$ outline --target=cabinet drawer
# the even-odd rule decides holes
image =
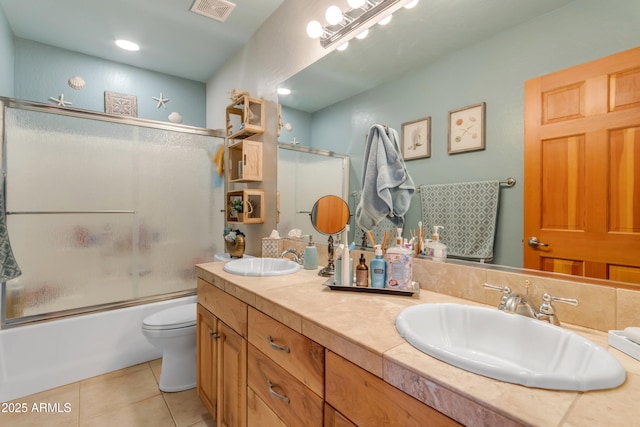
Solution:
[[[288,427],[285,423],[262,401],[250,387],[247,387],[247,426],[274,427]]]
[[[245,338],[247,337],[247,304],[230,295],[213,285],[199,278],[197,281],[198,287],[197,291],[198,297],[198,302],[205,308]]]
[[[321,427],[323,422],[323,400],[308,388],[261,352],[250,343],[248,351],[248,385],[263,402],[288,425],[295,426],[314,426]]]
[[[326,361],[326,401],[355,424],[361,426],[412,426],[419,427],[431,425],[444,426],[460,426],[461,424],[385,382],[385,381],[332,352],[327,352]]]
[[[321,397],[324,397],[324,347],[257,310],[250,307],[248,311],[249,334],[248,341],[283,368]]]

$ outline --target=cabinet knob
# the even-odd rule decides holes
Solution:
[[[216,340],[220,338],[219,334],[218,334],[212,330],[210,330],[209,333],[210,337],[211,337]]]

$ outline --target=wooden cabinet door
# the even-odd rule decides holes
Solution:
[[[324,410],[324,427],[358,427],[350,421],[331,406],[325,403]]]
[[[247,397],[247,341],[227,325],[218,320],[219,339],[218,344],[218,359],[217,363],[218,373],[218,401],[216,419],[216,426],[221,427],[243,427],[247,425],[246,419]]]
[[[198,303],[197,310],[197,393],[200,399],[208,410],[210,414],[216,414],[217,390],[217,320],[210,312]]]
[[[525,145],[524,264],[526,268],[621,281],[640,283],[640,48],[636,48],[524,82],[525,84]],[[543,244],[528,243],[534,237]]]

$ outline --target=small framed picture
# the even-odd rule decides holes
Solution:
[[[485,149],[485,102],[468,106],[455,110],[449,111],[448,149],[448,153],[452,154]]]
[[[401,129],[402,135],[401,139],[402,143],[402,153],[404,160],[412,160],[422,158],[427,158],[431,156],[431,117],[427,117],[405,123],[403,123]]]

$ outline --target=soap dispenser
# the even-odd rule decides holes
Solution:
[[[317,249],[312,239],[312,237],[310,234],[308,244],[305,248],[304,253],[303,264],[303,268],[310,270],[317,269],[318,265],[318,256]]]
[[[433,226],[433,230],[432,239],[429,245],[432,258],[435,261],[444,261],[447,257],[447,246],[441,242],[440,238],[439,231],[445,227],[441,226]]]
[[[412,251],[403,246],[404,241],[402,237],[402,229],[398,227],[397,232],[396,245],[388,249],[386,256],[387,263],[386,274],[387,274],[385,286],[392,289],[411,289],[412,285]]]

